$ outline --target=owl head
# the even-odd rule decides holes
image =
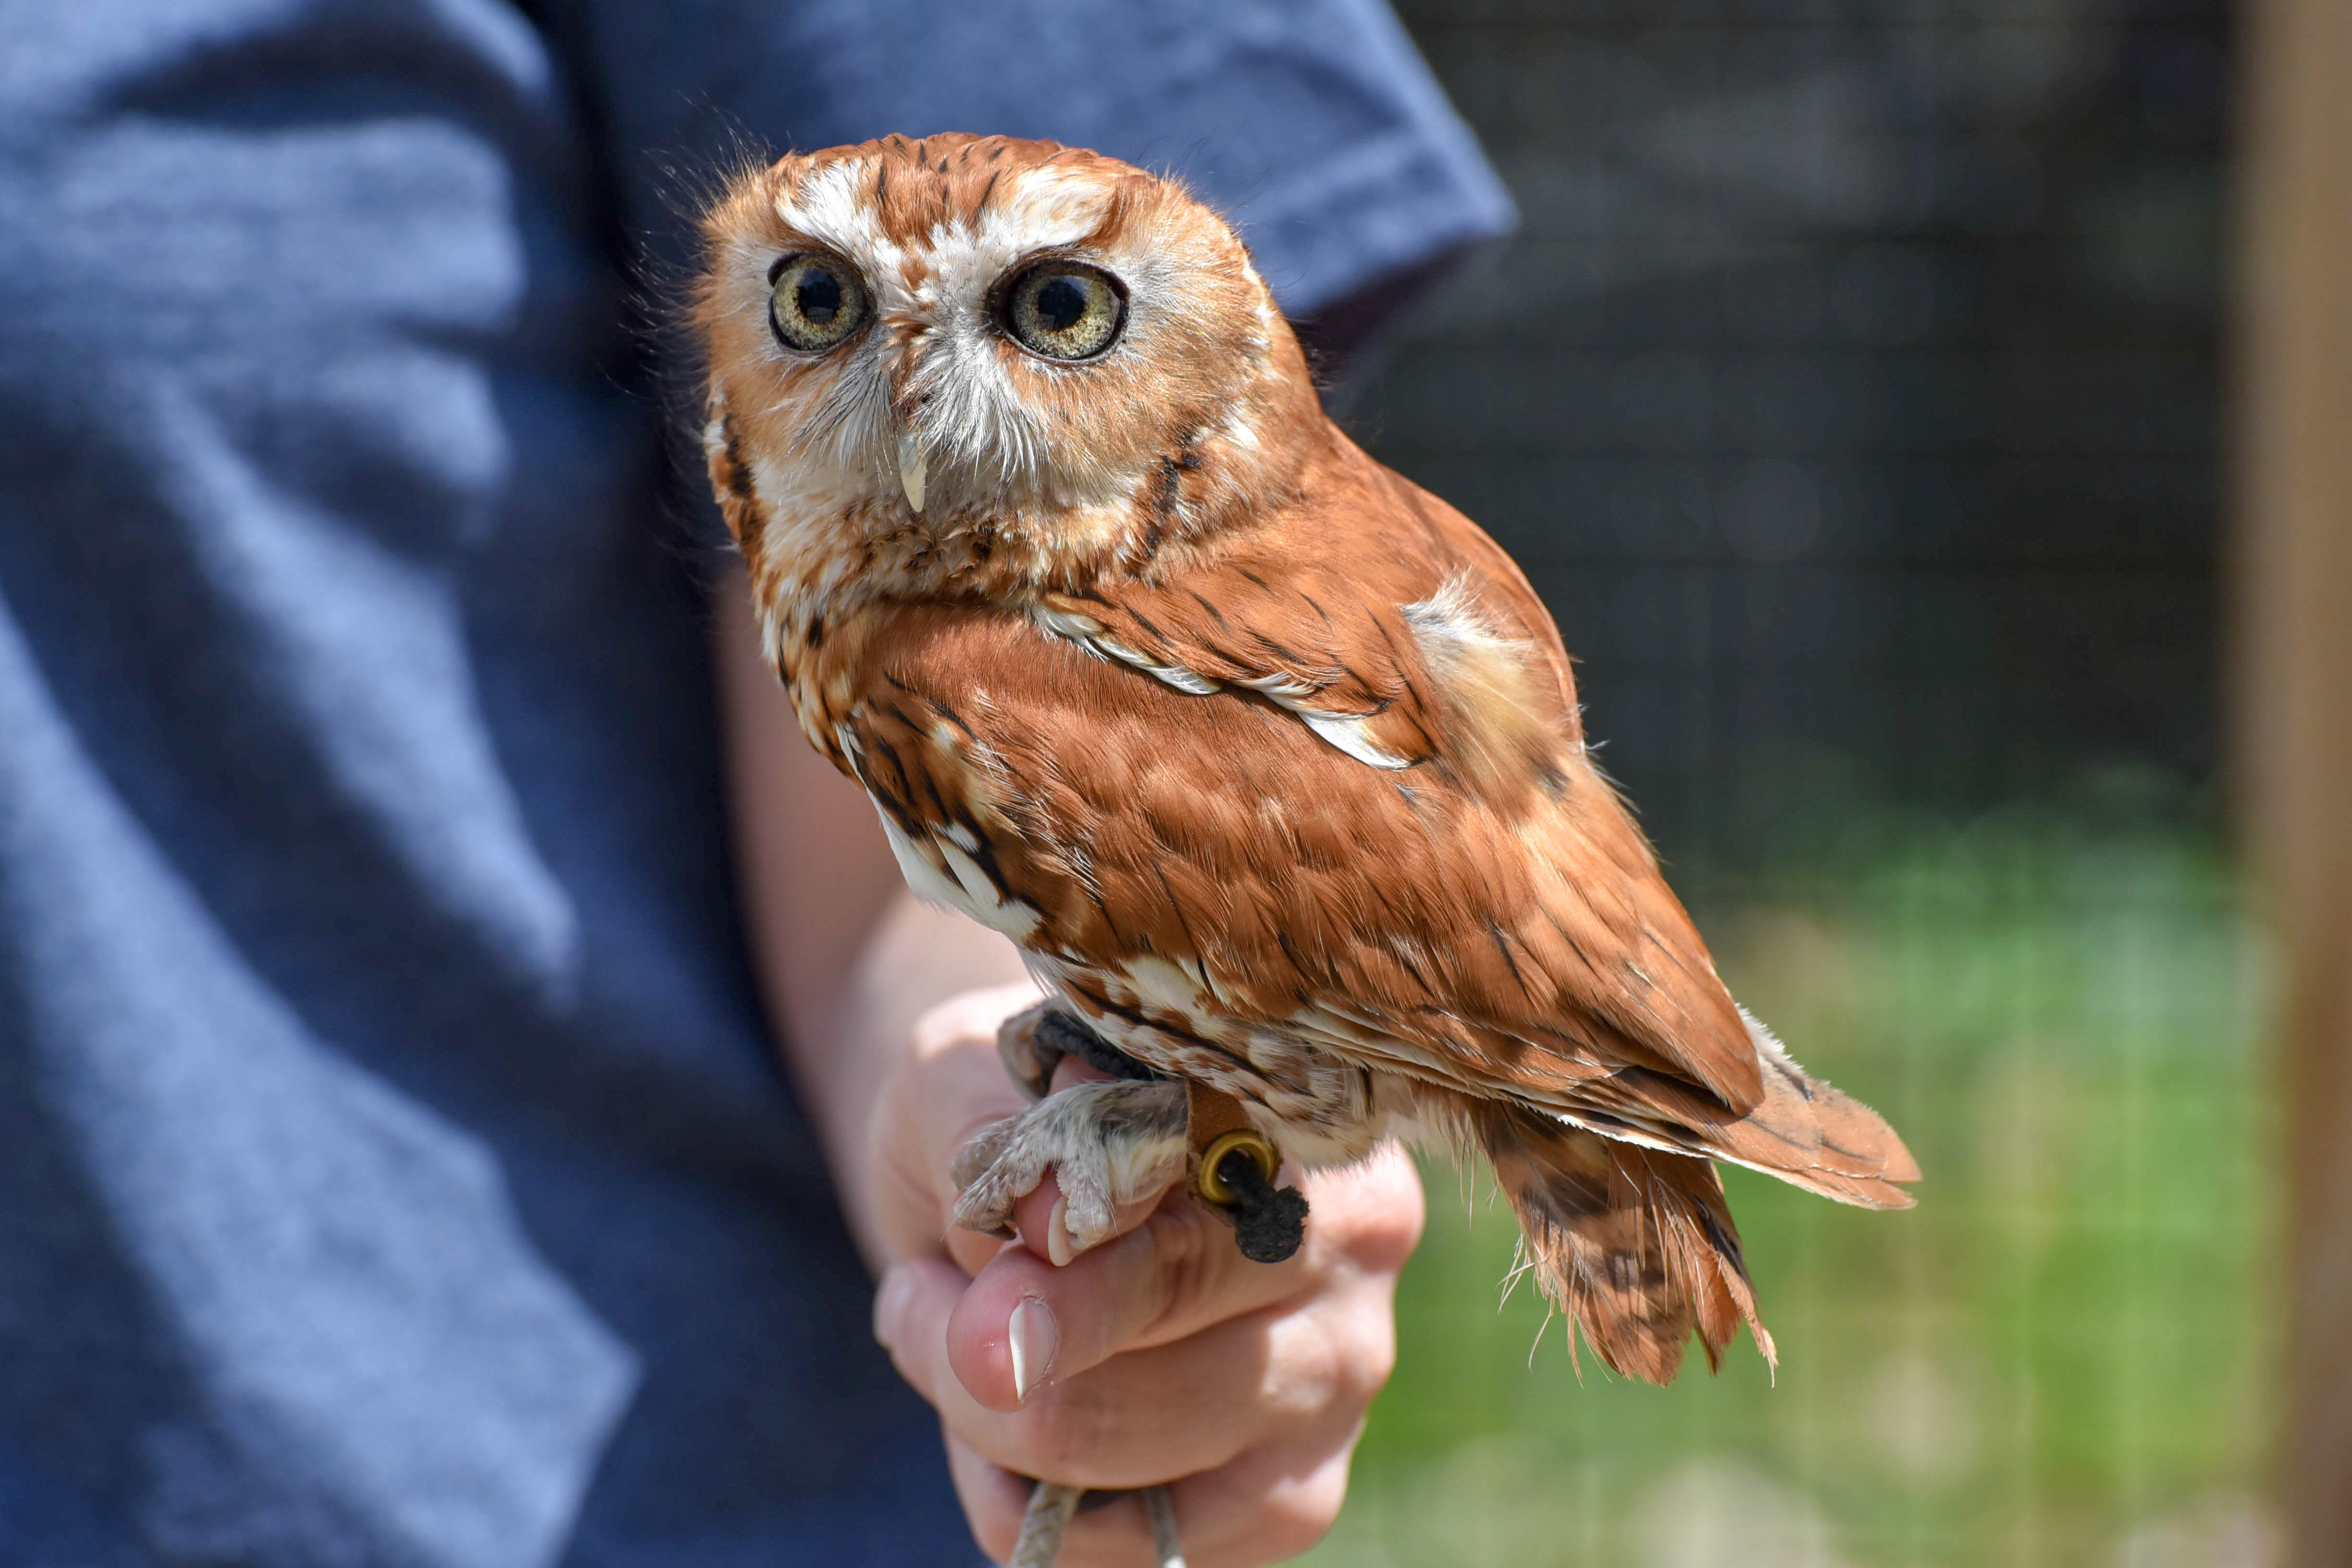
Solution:
[[[1297,342],[1233,231],[1174,182],[1089,152],[1008,138],[947,135],[877,142],[793,156],[738,176],[709,210],[694,319],[709,370],[706,447],[719,494],[756,577],[849,572],[915,593],[1076,583],[1106,569],[1145,569],[1157,552],[1199,538],[1293,483],[1323,417]]]

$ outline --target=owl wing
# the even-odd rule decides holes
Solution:
[[[1096,652],[1195,695],[1225,689],[1255,694],[1294,714],[1318,736],[1365,764],[1395,772],[1445,759],[1459,766],[1513,737],[1541,753],[1581,739],[1567,657],[1549,617],[1510,559],[1465,517],[1358,453],[1356,461],[1323,476],[1318,506],[1289,512],[1219,558],[1175,574],[1044,597],[1039,622]],[[1480,677],[1503,679],[1520,713],[1491,701],[1466,724],[1449,724],[1449,713]],[[1392,525],[1379,531],[1360,525],[1377,517]],[[1318,527],[1337,516],[1355,527]],[[1482,671],[1478,654],[1496,655]]]
[[[1853,1202],[1897,1203],[1907,1157],[1874,1114],[1794,1071],[1737,1007],[1626,811],[1584,755],[1565,657],[1539,604],[1501,552],[1465,519],[1365,460],[1338,520],[1302,510],[1192,570],[1049,601],[1030,622],[979,606],[909,605],[871,641],[839,743],[878,807],[911,882],[1098,984],[1084,1001],[1187,1036],[1213,1038],[1221,1023],[1307,1033],[1346,1057],[1468,1093],[1538,1104],[1615,1137],[1753,1163]],[[1378,548],[1342,559],[1367,515],[1379,516]]]

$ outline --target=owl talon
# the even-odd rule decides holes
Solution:
[[[1154,1082],[1163,1075],[1118,1049],[1077,1015],[1057,1001],[1050,998],[1006,1019],[998,1031],[999,1056],[1011,1076],[1038,1100],[1049,1093],[1053,1078],[1062,1060],[1074,1056],[1114,1079]]]
[[[1060,1194],[1045,1244],[1057,1266],[1111,1237],[1118,1208],[1147,1198],[1182,1173],[1187,1156],[1187,1101],[1181,1082],[1113,1080],[1083,1083],[1054,1094],[1024,1112],[984,1130],[960,1152],[950,1171],[961,1192],[953,1217],[959,1228],[1000,1234],[1009,1226],[1014,1205],[1041,1184],[1049,1169],[1055,1174]]]
[[[1061,1059],[1061,1053],[1054,1047],[1052,1030],[1040,1038],[1040,1027],[1048,1015],[1055,1011],[1056,1004],[1049,998],[1006,1018],[998,1030],[998,1052],[1009,1074],[1034,1099],[1041,1100],[1049,1092],[1052,1077]],[[957,1176],[959,1187],[968,1184],[960,1172]]]

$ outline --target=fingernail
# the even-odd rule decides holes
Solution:
[[[1024,1403],[1032,1386],[1041,1386],[1050,1373],[1058,1344],[1058,1327],[1049,1308],[1040,1297],[1023,1297],[1013,1309],[1008,1324],[1008,1343],[1017,1401]]]
[[[873,1318],[873,1329],[876,1340],[887,1350],[893,1348],[893,1340],[917,1287],[911,1268],[903,1264],[887,1270],[877,1295]]]
[[[1049,1218],[1046,1237],[1047,1255],[1055,1267],[1066,1267],[1076,1255],[1068,1230],[1066,1217],[1066,1198],[1057,1195]]]

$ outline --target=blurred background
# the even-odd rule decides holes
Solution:
[[[1727,1175],[1781,1366],[1776,1385],[1749,1345],[1661,1393],[1575,1363],[1531,1290],[1498,1304],[1514,1230],[1485,1192],[1433,1165],[1431,1236],[1404,1286],[1401,1372],[1373,1414],[1349,1510],[1315,1563],[1862,1568],[1892,1564],[2261,1568],[2285,1561],[2269,1478],[2283,1317],[2271,964],[2248,917],[2223,790],[2223,336],[2234,35],[2217,0],[1404,0],[1405,22],[1522,204],[1523,232],[1402,333],[1353,402],[1349,422],[1377,455],[1465,509],[1523,562],[1578,658],[1588,720],[1740,994],[1808,1064],[1889,1115],[1927,1170],[1916,1212],[1885,1216],[1832,1208],[1738,1171]]]

